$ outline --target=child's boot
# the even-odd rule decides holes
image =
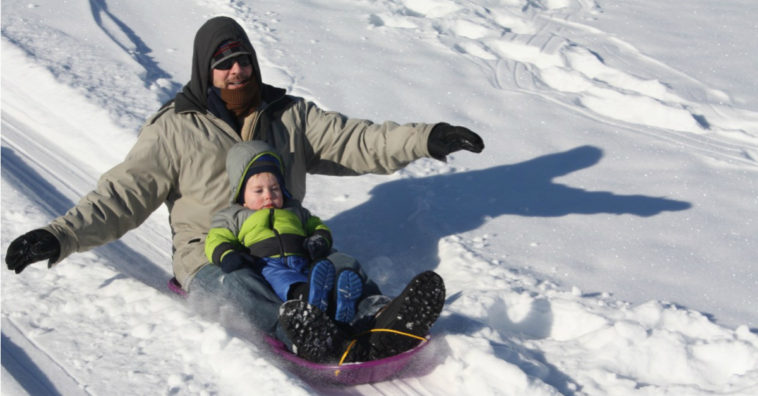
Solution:
[[[337,277],[336,294],[335,320],[341,323],[350,323],[354,318],[356,311],[356,303],[361,296],[363,291],[363,282],[359,275],[354,270],[345,270],[340,272],[339,276]]]
[[[335,271],[334,265],[328,260],[324,259],[317,262],[311,269],[308,296],[308,303],[319,308],[323,312],[327,312],[332,289],[334,287]]]

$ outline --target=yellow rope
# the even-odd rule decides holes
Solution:
[[[342,365],[347,357],[350,351],[354,346],[357,342],[358,338],[369,333],[378,332],[387,332],[405,336],[417,339],[423,342],[428,340],[424,337],[418,336],[413,334],[392,329],[387,329],[375,328],[357,335],[349,344],[345,351],[342,355],[340,360],[338,364],[338,367]],[[335,369],[335,376],[339,375],[341,371],[340,369]]]
[[[346,358],[350,351],[357,341],[357,339],[353,339],[350,343],[341,357],[340,362],[339,360],[338,366],[341,366]],[[334,375],[339,375],[340,370],[336,370]]]

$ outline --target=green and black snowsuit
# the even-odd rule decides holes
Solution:
[[[261,270],[264,277],[283,301],[287,300],[287,294],[292,283],[307,282],[309,263],[308,253],[302,245],[306,237],[317,234],[324,236],[330,244],[332,240],[330,230],[318,217],[314,216],[295,199],[290,197],[283,182],[285,173],[281,159],[268,144],[260,141],[250,141],[237,144],[230,149],[227,158],[227,171],[232,189],[231,200],[232,204],[214,215],[205,245],[206,256],[211,263],[219,265],[224,256],[234,251],[245,251],[266,263]],[[252,174],[271,170],[279,180],[280,186],[285,195],[284,207],[280,208],[253,210],[240,205],[246,181]]]

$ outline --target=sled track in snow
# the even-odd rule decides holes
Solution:
[[[3,317],[2,322],[2,362],[3,370],[12,376],[17,383],[21,387],[31,395],[59,395],[63,396],[90,395],[85,386],[59,362],[19,329],[11,319]]]

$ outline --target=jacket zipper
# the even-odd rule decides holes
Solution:
[[[268,103],[258,111],[253,122],[251,140],[261,140],[266,141],[265,137],[257,137],[258,132],[260,125],[260,121],[265,112],[277,103],[285,99],[286,98],[286,94],[276,98],[272,102]]]
[[[271,208],[273,209],[269,209],[269,217],[268,215],[269,225],[270,229],[272,230],[278,241],[279,242],[280,256],[283,260],[285,256],[285,251],[282,239],[280,233],[276,229],[274,226],[274,217],[275,209]]]

